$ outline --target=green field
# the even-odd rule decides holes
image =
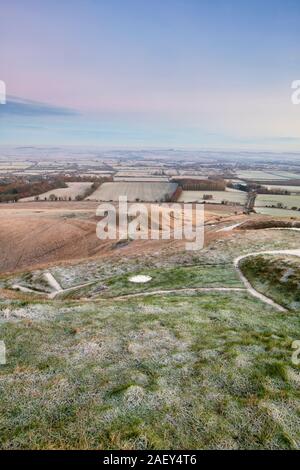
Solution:
[[[284,181],[290,179],[300,179],[300,174],[286,171],[272,170],[268,171],[258,170],[239,170],[237,173],[237,178],[242,179],[240,180],[246,179],[255,181],[274,180],[280,180]]]
[[[245,203],[247,194],[242,191],[233,191],[227,190],[229,191],[183,191],[178,200],[178,202],[191,202],[202,201],[204,195],[209,195],[213,198],[205,201],[208,203],[217,203],[219,204],[225,201],[232,203],[237,203],[242,205]]]
[[[290,192],[292,194],[296,194],[300,193],[300,186],[292,186],[281,184],[283,185],[263,185],[265,186],[269,189],[282,190]]]
[[[284,195],[262,194],[258,194],[256,198],[255,205],[255,212],[267,215],[280,216],[300,217],[300,194],[292,195]]]
[[[255,204],[255,208],[260,207],[273,206],[277,207],[276,206],[280,205],[284,208],[291,209],[295,206],[296,210],[300,209],[300,194],[298,195],[280,195],[262,194],[258,194],[256,198]]]
[[[195,266],[164,268],[153,270],[145,269],[140,272],[135,272],[135,274],[141,274],[151,276],[151,281],[144,284],[133,283],[129,281],[132,273],[105,279],[100,282],[96,282],[86,287],[75,290],[61,296],[59,298],[79,298],[84,296],[109,297],[114,297],[143,292],[149,292],[157,290],[167,290],[187,288],[206,287],[244,287],[232,265],[220,265],[204,266]],[[97,290],[102,286],[106,287],[102,290]]]
[[[271,216],[276,217],[287,217],[292,218],[290,217],[296,218],[300,218],[300,212],[296,210],[282,209],[273,208],[265,207],[255,207],[255,212],[259,214]]]

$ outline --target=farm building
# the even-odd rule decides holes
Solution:
[[[178,186],[177,183],[163,182],[105,182],[94,192],[86,199],[100,201],[118,201],[120,196],[127,196],[128,202],[167,202],[172,200],[176,192]]]

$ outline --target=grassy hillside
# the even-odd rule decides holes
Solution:
[[[155,295],[150,291],[199,287],[241,287],[233,262],[235,256],[261,250],[299,248],[299,232],[260,230],[240,230],[214,241],[198,253],[170,251],[132,258],[125,255],[112,258],[85,261],[78,264],[60,265],[50,269],[64,288],[91,282],[86,288],[70,291],[70,297],[44,300],[39,296],[20,294],[7,288],[14,282],[42,288],[43,270],[1,278],[0,307],[0,339],[6,342],[8,364],[0,366],[0,447],[27,449],[81,448],[104,449],[191,449],[195,448],[300,449],[300,403],[299,396],[300,368],[292,363],[292,342],[300,339],[300,323],[295,294],[298,288],[297,259],[264,257],[252,267],[242,267],[252,283],[259,283],[259,289],[268,288],[280,304],[284,298],[294,310],[281,313],[253,297],[246,291],[182,292]],[[129,283],[129,276],[139,273],[152,275],[152,281],[142,285]],[[140,292],[140,297],[117,299],[112,297]],[[87,296],[87,301],[80,299],[80,295]]]
[[[287,257],[269,256],[260,256],[245,258],[241,263],[240,267],[253,286],[259,291],[274,299],[278,303],[290,309],[300,309],[300,261],[298,257]]]
[[[299,403],[299,369],[291,363],[291,344],[299,327],[298,313],[280,314],[244,293],[211,293],[189,295],[152,296],[116,302],[108,299],[97,303],[34,303],[2,301],[0,313],[0,337],[7,345],[7,365],[0,367],[0,411],[1,421],[0,444],[2,448],[120,448],[125,449],[148,448],[164,449],[213,448],[300,448]]]
[[[206,287],[243,287],[235,269],[230,265],[220,265],[206,266],[197,265],[193,266],[183,266],[168,268],[153,269],[151,270],[147,268],[133,274],[142,274],[151,276],[151,281],[147,283],[135,284],[130,281],[131,273],[105,278],[100,282],[96,281],[92,284],[82,288],[76,289],[60,295],[60,298],[78,298],[88,296],[114,297],[142,292],[160,290],[167,290],[187,288]]]

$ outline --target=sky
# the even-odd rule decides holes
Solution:
[[[11,0],[7,2],[0,0],[0,79],[6,83],[7,104],[0,106],[0,143],[16,145],[93,145],[119,147],[156,147],[300,151],[300,107],[291,103],[291,83],[300,78],[300,0],[100,0]]]

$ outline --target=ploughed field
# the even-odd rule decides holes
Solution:
[[[177,188],[177,183],[161,182],[130,182],[108,182],[104,183],[93,193],[88,198],[89,200],[106,201],[118,201],[120,196],[127,196],[127,200],[130,202],[142,201],[149,202],[165,202],[169,200],[175,192]]]

